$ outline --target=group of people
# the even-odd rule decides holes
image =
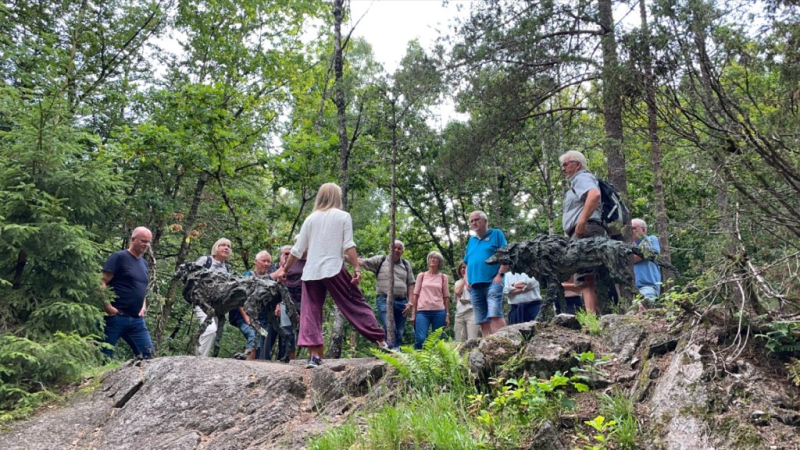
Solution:
[[[318,191],[313,212],[305,220],[293,246],[283,246],[279,265],[273,265],[271,255],[264,250],[256,255],[254,270],[245,275],[268,277],[285,284],[300,313],[296,344],[309,350],[308,368],[323,364],[323,306],[327,294],[359,333],[382,350],[390,352],[401,345],[406,319],[414,324],[414,347],[420,349],[431,331],[450,325],[450,291],[447,275],[443,273],[444,257],[438,252],[430,252],[426,258],[427,270],[415,277],[410,263],[402,257],[406,246],[399,240],[390,245],[389,255],[362,259],[357,255],[351,216],[342,209],[342,191],[335,183],[325,183]],[[488,216],[477,210],[469,215],[470,238],[462,261],[457,270],[459,280],[454,284],[455,312],[455,338],[460,341],[492,335],[505,326],[504,295],[510,305],[508,324],[534,321],[542,307],[539,282],[523,273],[512,273],[506,265],[489,265],[485,261],[508,242],[501,229],[489,228]],[[110,356],[118,339],[123,338],[138,357],[148,358],[153,356],[153,345],[143,319],[146,311],[145,297],[148,281],[147,265],[142,256],[151,243],[152,232],[140,226],[133,231],[129,248],[112,254],[103,267],[103,286],[113,288],[116,299],[105,306],[106,354]],[[601,195],[597,179],[587,168],[584,154],[570,150],[560,157],[561,170],[570,185],[564,197],[562,226],[569,238],[578,239],[608,235],[601,218]],[[247,338],[243,359],[269,358],[276,338],[284,338],[278,330],[270,329],[266,337],[257,340],[252,319],[240,308],[229,313],[229,321]],[[593,273],[585,270],[564,284],[567,300],[565,312],[574,314],[579,308],[598,313]],[[660,295],[660,270],[651,260],[635,257],[634,268],[637,287],[642,295],[651,299]],[[231,241],[221,238],[213,246],[210,255],[201,257],[194,263],[215,271],[230,272],[226,261],[231,255]],[[285,304],[275,314],[280,314],[282,327],[288,336],[279,345],[279,359],[293,359],[295,352],[295,325],[287,315]],[[647,235],[647,225],[642,219],[634,219],[631,224],[633,241],[655,254],[660,250],[657,238]],[[359,287],[362,268],[376,273],[376,316]],[[213,320],[198,339],[198,355],[209,356],[219,324]],[[392,347],[388,345],[387,312],[390,297],[394,320]],[[206,319],[206,313],[195,305],[194,314],[202,324]],[[345,261],[352,267],[352,275],[346,268]]]

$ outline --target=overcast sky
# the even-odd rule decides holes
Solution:
[[[394,72],[405,52],[408,41],[418,37],[423,48],[430,49],[438,36],[437,29],[446,32],[451,19],[457,15],[457,5],[466,10],[470,1],[452,1],[445,7],[440,0],[350,0],[351,15],[350,28],[360,20],[353,35],[363,37],[372,44],[375,58],[382,63],[388,73]]]

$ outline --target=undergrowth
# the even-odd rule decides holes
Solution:
[[[86,372],[100,366],[101,356],[93,336],[86,337],[71,333],[55,332],[49,342],[41,343],[25,338],[9,335],[0,336],[0,423],[27,417],[38,407],[49,402],[60,401],[62,397],[57,388],[66,384],[82,380]]]

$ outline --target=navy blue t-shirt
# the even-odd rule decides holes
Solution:
[[[124,315],[137,317],[141,311],[145,298],[149,279],[148,274],[148,267],[144,258],[137,258],[127,250],[123,250],[113,253],[107,260],[102,270],[113,275],[112,279],[108,284],[118,298],[112,302],[112,306],[121,311]]]

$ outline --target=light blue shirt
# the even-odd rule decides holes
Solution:
[[[644,260],[634,265],[634,271],[636,282],[636,287],[640,288],[644,286],[661,286],[661,273],[659,267],[652,261],[648,260]],[[639,239],[636,244],[646,253],[650,252],[656,254],[660,254],[660,247],[658,239],[654,236],[650,235],[646,235]]]

